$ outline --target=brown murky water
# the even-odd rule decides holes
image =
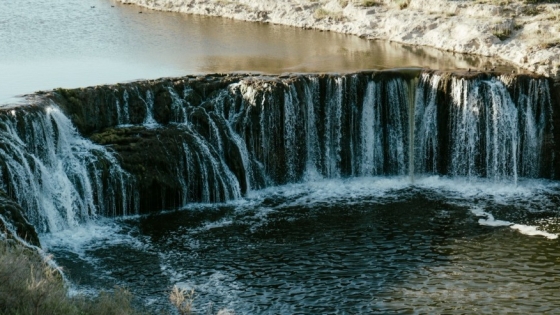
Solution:
[[[483,68],[490,60],[480,57],[448,53],[429,48],[410,47],[383,41],[371,41],[341,34],[258,23],[248,23],[225,19],[152,11],[107,0],[3,0],[0,16],[0,103],[11,102],[16,95],[61,87],[77,87],[197,73],[236,72],[258,72],[279,74],[286,72],[345,72],[368,69],[423,67],[439,69],[452,69]]]

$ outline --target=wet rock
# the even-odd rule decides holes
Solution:
[[[34,227],[28,222],[24,215],[24,210],[11,198],[4,192],[0,190],[0,229],[3,233],[7,233],[7,239],[13,239],[15,235],[32,245],[40,247],[40,242]]]

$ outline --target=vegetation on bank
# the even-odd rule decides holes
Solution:
[[[80,295],[69,297],[62,275],[55,265],[50,263],[49,259],[44,259],[35,250],[28,248],[13,240],[0,239],[0,314],[7,315],[131,315],[149,314],[144,310],[139,310],[133,304],[133,295],[125,289],[117,287],[111,292],[102,292],[95,298],[91,298]],[[174,286],[169,295],[169,299],[179,315],[193,315],[193,305],[195,298],[194,290],[185,290]],[[234,311],[227,309],[218,310],[217,315],[234,315]],[[212,314],[210,309],[206,314]],[[166,314],[160,311],[156,314]]]
[[[103,292],[95,299],[90,299],[83,296],[69,297],[61,273],[55,267],[33,250],[13,241],[0,240],[0,314],[13,315],[62,315],[66,314],[95,315],[99,314],[110,315],[123,315],[142,314],[132,306],[132,296],[127,290],[116,288],[113,293]]]

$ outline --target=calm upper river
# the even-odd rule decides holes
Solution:
[[[484,58],[447,53],[427,48],[417,48],[385,42],[364,40],[354,36],[258,23],[241,22],[225,19],[152,11],[107,0],[2,0],[0,11],[0,104],[15,101],[15,96],[60,87],[79,87],[144,79],[200,73],[231,72],[254,72],[273,73],[296,72],[344,72],[357,70],[402,67],[425,67],[445,69],[482,67],[488,60]]]

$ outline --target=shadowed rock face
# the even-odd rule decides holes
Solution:
[[[13,233],[28,243],[40,247],[40,242],[34,227],[28,222],[24,215],[24,210],[13,200],[7,196],[4,192],[0,190],[0,216],[4,220],[0,220],[0,228],[3,233],[7,233],[7,238],[10,239],[14,238]],[[10,225],[6,227],[6,223]]]

